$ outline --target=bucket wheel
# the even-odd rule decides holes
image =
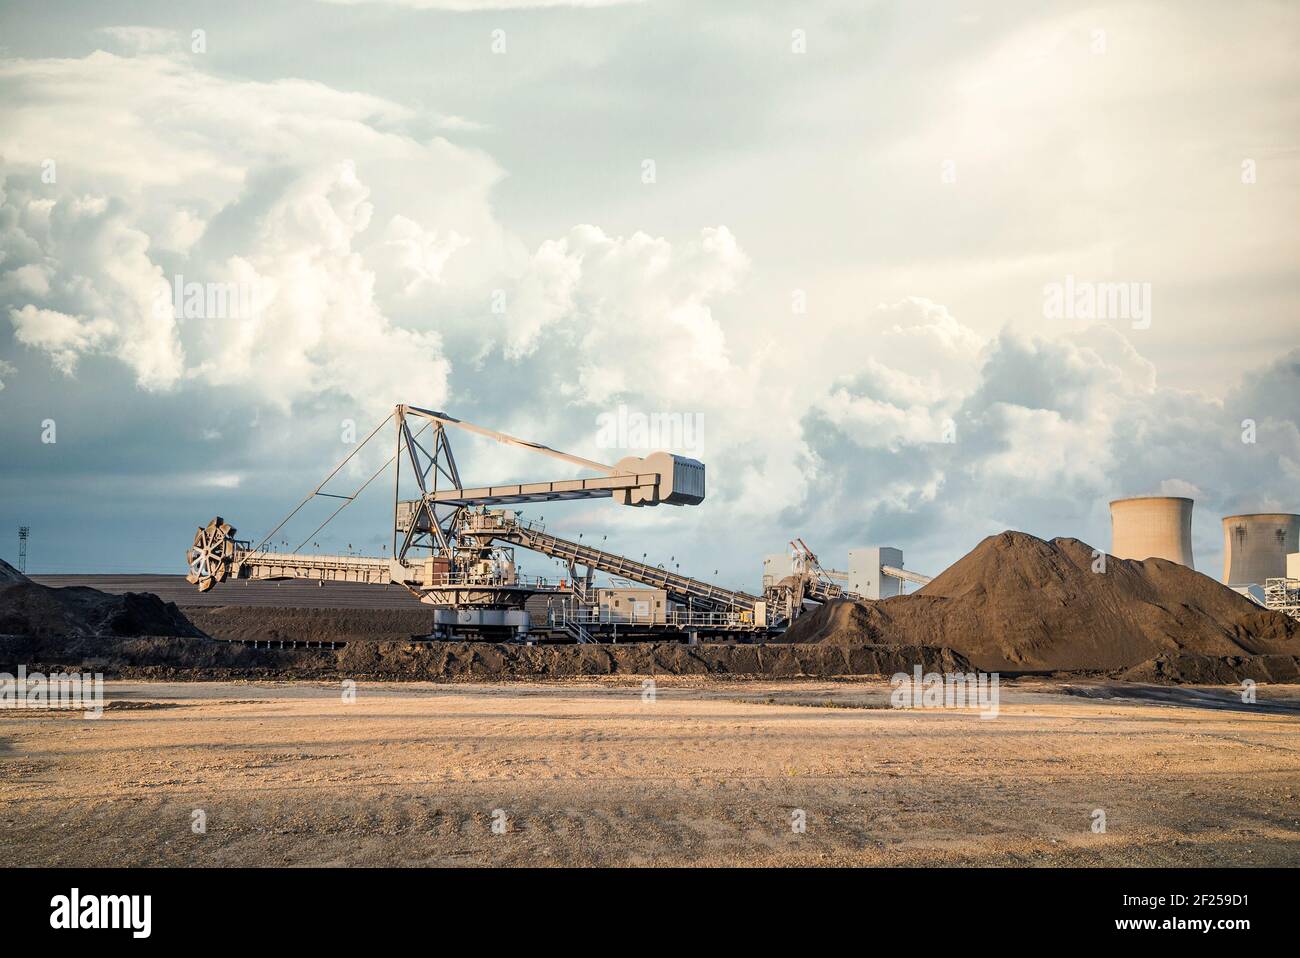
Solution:
[[[198,529],[192,546],[187,550],[186,560],[190,570],[186,580],[198,586],[200,592],[207,592],[218,582],[224,581],[229,575],[235,554],[234,528],[218,516],[206,526]]]

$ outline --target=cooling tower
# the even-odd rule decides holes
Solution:
[[[1224,583],[1230,586],[1262,584],[1269,578],[1284,578],[1287,573],[1287,554],[1300,549],[1300,514],[1248,514],[1225,517],[1223,521],[1224,537]]]
[[[1136,497],[1115,500],[1110,503],[1112,522],[1112,541],[1111,554],[1118,558],[1143,560],[1149,558],[1163,558],[1192,568],[1191,523],[1193,499],[1181,497]]]

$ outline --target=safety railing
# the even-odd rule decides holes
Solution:
[[[1271,610],[1281,612],[1290,616],[1300,619],[1300,579],[1279,577],[1266,579],[1264,587],[1264,605]]]
[[[233,560],[246,564],[255,565],[259,564],[292,567],[302,567],[349,568],[388,568],[390,563],[387,558],[352,555],[336,555],[302,554],[262,549],[257,551],[238,550]]]
[[[499,574],[481,575],[449,572],[420,577],[420,584],[428,588],[517,588],[532,591],[567,591],[567,582],[563,580],[551,580],[538,576],[529,576],[517,574]]]
[[[619,611],[602,608],[570,608],[564,605],[548,610],[549,625],[556,628],[564,628],[571,624],[588,629],[595,627],[628,626],[683,631],[710,630],[747,630],[755,628],[753,615],[747,612],[734,613],[694,611],[649,612]]]

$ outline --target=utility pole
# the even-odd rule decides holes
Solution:
[[[18,535],[19,539],[18,566],[18,571],[25,574],[26,568],[27,546],[30,530],[29,526],[24,525],[19,527]]]

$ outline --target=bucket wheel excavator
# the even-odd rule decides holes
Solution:
[[[604,623],[592,615],[591,585],[596,571],[661,591],[676,610],[647,626],[691,635],[767,631],[765,598],[717,585],[556,536],[506,506],[607,497],[620,505],[640,507],[699,505],[705,497],[705,466],[696,460],[666,452],[626,457],[611,465],[576,456],[416,406],[398,405],[329,475],[256,545],[235,538],[235,529],[219,516],[198,530],[186,556],[190,581],[204,592],[229,579],[301,578],[401,585],[435,610],[435,637],[526,638],[530,629],[526,600],[541,593],[555,599],[549,625],[577,641],[594,641]],[[391,556],[304,554],[303,547],[390,466],[394,468]],[[448,437],[455,428],[580,467],[587,475],[578,478],[473,486],[464,483]],[[393,456],[348,496],[325,491],[324,487],[390,422],[396,424]],[[298,547],[288,552],[266,549],[267,543],[312,499],[323,496],[343,501]],[[557,583],[518,574],[513,556],[517,546],[564,562],[570,575]],[[414,498],[402,498],[404,478]]]
[[[198,591],[205,592],[213,588],[216,583],[224,581],[228,578],[235,555],[236,543],[234,539],[235,529],[219,516],[197,530],[193,544],[186,552],[186,560],[189,570],[187,581],[198,586]]]

